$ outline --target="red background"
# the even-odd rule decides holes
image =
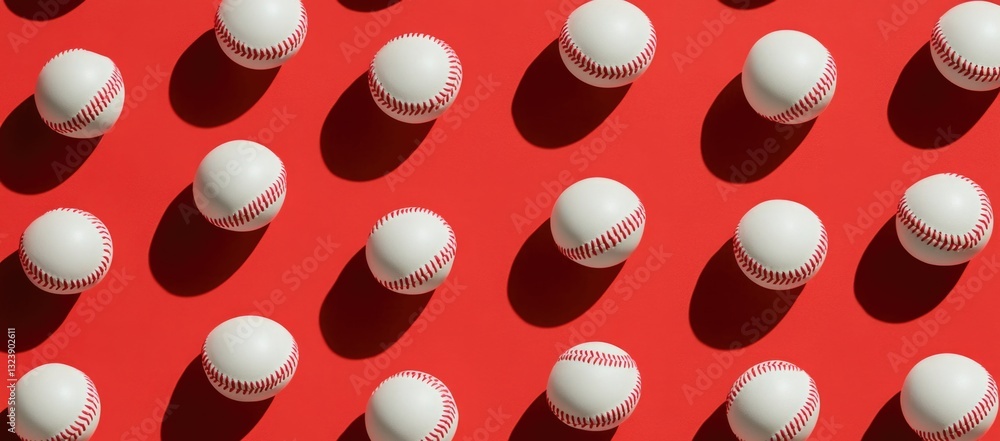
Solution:
[[[628,89],[596,90],[579,84],[562,67],[552,43],[572,0],[518,0],[499,2],[406,0],[391,8],[365,0],[307,1],[310,29],[302,51],[277,72],[246,72],[225,59],[209,33],[215,6],[206,1],[66,1],[51,15],[34,0],[6,0],[0,18],[4,34],[0,140],[0,263],[3,327],[16,326],[18,375],[44,360],[73,364],[95,379],[104,410],[95,439],[364,439],[363,415],[367,397],[381,379],[403,369],[425,370],[447,382],[462,413],[457,439],[731,439],[721,404],[733,381],[750,365],[776,357],[796,363],[815,377],[823,402],[816,439],[910,439],[895,397],[909,368],[921,358],[943,351],[963,353],[998,373],[995,267],[996,241],[966,267],[934,268],[918,263],[900,249],[890,219],[901,189],[922,177],[941,172],[965,173],[998,198],[994,93],[964,93],[935,72],[926,44],[935,20],[957,1],[873,0],[861,2],[638,1],[658,29],[658,53],[648,72]],[[781,131],[751,114],[737,79],[746,53],[759,36],[782,27],[803,30],[827,45],[839,65],[839,86],[830,108],[813,124]],[[575,266],[557,254],[548,232],[549,188],[590,176],[610,176],[633,188],[648,209],[648,223],[638,251],[622,266],[601,272]],[[259,138],[283,159],[289,172],[289,193],[281,212],[265,232],[239,234],[214,229],[191,212],[190,183],[201,157],[220,142],[245,137]],[[753,288],[731,260],[728,240],[745,210],[771,197],[794,199],[812,208],[829,228],[831,252],[818,276],[791,299]],[[642,398],[632,418],[614,432],[591,434],[563,428],[548,413],[541,396],[553,361],[577,335],[618,344],[637,360],[644,378]],[[465,80],[454,108],[434,125],[402,126],[381,115],[360,83],[368,61],[387,39],[411,30],[430,33],[452,44],[464,64]],[[208,332],[225,319],[250,312],[268,315],[290,329],[302,348],[301,366],[288,388],[270,402],[253,405],[230,403],[213,392],[194,361]],[[85,209],[99,216],[111,230],[116,248],[111,272],[130,280],[123,286],[112,277],[79,296],[52,296],[31,288],[15,260],[18,236],[35,217],[60,205]],[[50,56],[80,46],[114,58],[127,81],[127,113],[96,147],[49,133],[39,120],[31,97],[36,75]],[[444,216],[456,231],[460,250],[450,279],[460,285],[420,297],[395,296],[380,289],[367,272],[361,250],[373,221],[394,208],[425,205]],[[340,245],[329,254],[314,252],[325,239]],[[778,140],[777,152],[760,154],[769,137]],[[745,177],[731,172],[752,157]],[[661,266],[652,249],[671,254]]]

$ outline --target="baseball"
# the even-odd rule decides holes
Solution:
[[[795,30],[780,30],[769,33],[756,42],[751,49],[742,70],[742,87],[747,100],[753,109],[764,118],[781,124],[800,124],[816,118],[826,109],[834,95],[837,83],[837,70],[833,57],[821,43],[811,36]]]
[[[633,253],[641,239],[646,221],[645,209],[636,194],[626,186],[614,180],[601,177],[594,177],[581,180],[566,188],[555,202],[551,217],[551,231],[556,244],[563,255],[584,266],[595,268],[607,268],[622,263]]]
[[[34,99],[40,115],[46,125],[56,132],[69,137],[82,139],[97,137],[109,131],[117,121],[123,109],[125,100],[125,88],[121,73],[113,61],[107,57],[84,49],[71,49],[59,53],[47,62],[40,72],[35,88]]]
[[[299,51],[306,37],[308,20],[304,6],[300,0],[223,0],[216,14],[214,27],[216,38],[224,53],[237,64],[249,69],[264,70],[278,67],[286,62]]]
[[[372,61],[368,73],[369,90],[378,107],[389,116],[401,122],[416,124],[428,122],[439,117],[452,105],[462,84],[462,65],[454,50],[444,41],[429,35],[418,33],[408,33],[393,38],[378,51]]]
[[[455,399],[445,384],[431,374],[410,370],[397,373],[387,378],[374,391],[368,401],[365,414],[365,425],[371,441],[405,441],[422,440],[449,441],[454,438],[459,420],[459,415]]]
[[[960,264],[969,261],[983,249],[991,236],[993,224],[993,213],[989,199],[981,187],[967,177],[952,173],[931,175],[915,183],[906,190],[899,204],[896,216],[896,231],[902,246],[916,259],[929,264],[943,266]]]
[[[551,372],[547,383],[546,396],[550,410],[564,423],[575,428],[588,431],[602,431],[617,427],[630,417],[639,401],[641,393],[641,377],[635,361],[623,350],[611,344],[602,342],[586,342],[573,347],[560,355]]]
[[[997,384],[985,368],[975,361],[961,355],[945,353],[927,357],[915,365],[907,375],[900,396],[901,407],[905,419],[912,429],[924,440],[975,440],[985,435],[997,417],[998,399]]]
[[[198,209],[211,224],[232,231],[251,231],[261,228],[270,223],[280,210],[286,194],[286,170],[281,160],[267,147],[251,141],[237,140],[224,143],[213,149],[198,166],[193,185],[194,199]]]
[[[366,259],[371,272],[380,284],[395,292],[403,294],[423,294],[433,290],[442,284],[449,274],[456,255],[457,245],[454,232],[448,223],[439,215],[428,209],[415,207],[394,210],[377,221],[372,229],[366,244]]]
[[[569,15],[559,38],[559,45],[561,57],[568,70],[578,79],[592,86],[606,88],[620,87],[632,83],[646,71],[653,59],[656,47],[656,35],[653,25],[645,13],[633,4],[623,0],[592,0],[581,5]]]
[[[299,359],[298,346],[291,334],[281,325],[274,321],[260,316],[242,316],[225,321],[210,332],[204,344],[201,356],[202,366],[209,380],[216,390],[230,399],[243,402],[260,401],[273,397],[285,387],[295,374]]]
[[[932,32],[930,43],[930,47],[936,67],[949,81],[962,88],[974,91],[985,91],[1000,88],[1000,53],[996,49],[1000,44],[1000,5],[985,1],[969,1],[955,6],[942,15]]]
[[[93,381],[81,371],[65,364],[49,363],[36,367],[23,376],[15,385],[16,394],[15,413],[16,417],[15,432],[23,440],[40,440],[85,441],[91,438],[98,425],[101,415],[101,402]]]
[[[102,280],[108,272],[113,256],[113,245],[109,230],[97,217],[85,211],[69,208],[59,208],[47,212],[33,221],[22,234],[18,252],[20,263],[27,277],[39,288],[50,293],[59,294],[76,294],[91,288]]]
[[[779,439],[785,441],[803,441],[808,439],[817,422],[820,411],[820,398],[815,382],[807,373],[792,363],[776,360],[759,363],[747,370],[734,384],[727,398],[726,404],[727,416],[732,431],[742,441],[767,441]]]
[[[785,200],[768,200],[757,205],[747,212],[739,222],[733,240],[735,258],[746,276],[762,287],[774,290],[791,289],[804,285],[820,270],[828,252],[828,238],[826,230],[819,218],[808,208],[796,202]]]

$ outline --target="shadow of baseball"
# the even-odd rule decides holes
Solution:
[[[689,308],[689,320],[691,328],[698,340],[712,348],[728,350],[743,348],[761,340],[776,328],[793,307],[805,286],[783,291],[771,290],[757,285],[742,272],[734,256],[732,237],[721,246],[704,267],[696,283]]]
[[[726,409],[726,403],[722,402],[715,410],[702,424],[692,439],[692,441],[740,441],[733,432],[729,424]]]
[[[364,246],[347,262],[320,308],[320,328],[327,345],[338,355],[351,359],[361,359],[375,356],[384,352],[397,342],[419,317],[434,292],[418,295],[407,295],[395,293],[381,286],[371,273],[368,266]]]
[[[530,405],[522,415],[513,429],[509,439],[511,441],[564,440],[571,441],[604,441],[611,440],[618,428],[602,431],[585,431],[568,426],[558,419],[548,407],[546,396],[544,390]]]
[[[581,140],[600,126],[624,98],[631,85],[609,89],[594,87],[582,82],[571,74],[561,59],[557,38],[542,50],[526,70],[515,92],[512,104],[512,116],[517,129],[525,140],[538,147],[553,148],[566,146]]]
[[[78,170],[89,157],[103,138],[76,139],[59,135],[48,127],[40,117],[32,95],[20,103],[5,119],[0,127],[0,183],[12,191],[23,194],[36,194],[51,190],[67,180]]]
[[[371,441],[369,435],[368,437],[365,421],[365,414],[363,413],[354,420],[337,439],[337,441]]]
[[[816,119],[797,125],[780,124],[767,120],[756,113],[747,101],[742,88],[742,77],[739,73],[722,90],[713,102],[704,119],[700,138],[702,159],[709,171],[718,178],[733,183],[755,182],[769,175],[788,159],[809,134]]]
[[[902,413],[900,399],[900,393],[896,393],[879,411],[862,437],[862,441],[882,441],[886,440],[901,441],[920,441],[921,439],[908,425]]]
[[[973,128],[995,100],[1000,90],[980,92],[965,90],[951,83],[938,70],[934,64],[929,42],[917,50],[901,72],[888,102],[887,113],[889,124],[898,138],[909,145],[920,148],[939,148],[952,144]]]
[[[175,65],[170,77],[169,90],[170,103],[175,113],[184,121],[197,127],[215,127],[232,121],[246,112],[263,96],[278,73],[280,67],[267,70],[256,70],[244,68],[229,59],[219,46],[213,30],[208,30],[197,38],[182,54]]]
[[[188,365],[177,382],[164,413],[160,433],[162,441],[186,441],[198,439],[221,441],[241,441],[256,425],[270,406],[273,398],[257,402],[240,402],[227,398],[214,389],[203,370],[199,353]]]
[[[61,0],[57,3],[53,2],[52,3],[42,2],[35,0],[4,0],[5,5],[14,14],[26,20],[43,21],[52,20],[64,16],[82,4],[85,0]]]
[[[341,95],[327,116],[322,127],[320,137],[321,154],[328,169],[337,176],[352,181],[367,181],[382,177],[393,171],[411,155],[425,139],[434,125],[434,121],[418,124],[400,122],[385,114],[373,100],[368,84],[368,76],[366,71],[356,79]]]
[[[51,294],[36,287],[24,273],[16,250],[0,262],[0,301],[4,306],[0,311],[0,322],[7,328],[15,328],[17,336],[17,352],[21,353],[36,348],[51,337],[54,342],[44,347],[34,359],[44,358],[50,360],[68,343],[64,340],[79,333],[79,325],[74,323],[75,331],[67,325],[67,331],[53,335],[64,322],[79,298],[80,294],[67,295]],[[27,362],[21,362],[26,367]]]
[[[736,9],[754,9],[762,7],[774,2],[774,0],[719,0],[722,4],[730,7]]]
[[[512,307],[521,319],[534,326],[545,327],[561,326],[572,321],[587,312],[604,294],[614,281],[623,267],[625,262],[608,268],[590,268],[576,263],[561,254],[552,237],[550,221],[548,220],[533,232],[521,247],[512,264],[507,283],[508,299]]]
[[[942,302],[955,286],[965,270],[967,263],[953,266],[936,266],[923,263],[910,255],[900,244],[896,231],[895,217],[891,217],[881,228],[866,248],[860,260],[855,274],[854,289],[856,298],[861,307],[872,317],[884,322],[899,323],[914,320],[930,312]]]
[[[401,2],[401,0],[337,0],[341,5],[351,10],[361,12],[373,12],[382,10]]]

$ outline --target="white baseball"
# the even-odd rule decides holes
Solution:
[[[638,245],[643,233],[646,220],[645,210],[637,195],[624,185],[614,180],[601,177],[582,179],[565,189],[554,204],[550,224],[554,241],[563,255],[582,265],[594,268],[606,268],[622,263],[631,255]]]
[[[97,217],[83,210],[68,208],[59,208],[50,211],[37,218],[29,225],[21,236],[19,248],[19,260],[26,275],[39,289],[56,294],[76,294],[91,288],[102,280],[109,271],[113,255],[113,243],[108,229]]]
[[[975,440],[985,435],[997,417],[998,399],[997,384],[985,368],[975,361],[961,355],[945,353],[927,357],[915,365],[907,375],[900,396],[901,407],[905,419],[910,427],[925,441],[949,440]]]
[[[455,51],[444,41],[429,35],[418,33],[408,33],[393,38],[378,51],[371,62],[368,74],[369,89],[375,102],[381,110],[391,117],[402,122],[416,124],[428,122],[439,117],[452,105],[462,84],[462,65]]]
[[[201,356],[202,366],[209,380],[216,390],[230,399],[243,402],[260,401],[273,397],[285,387],[295,374],[299,360],[298,346],[292,335],[279,323],[261,316],[242,316],[225,321],[210,332],[204,344]]]
[[[368,434],[372,441],[409,441],[418,440],[451,441],[455,435],[459,421],[459,414],[455,399],[445,384],[432,375],[422,372],[410,370],[391,375],[377,387],[369,399],[365,414],[365,423]]]
[[[125,100],[125,87],[121,73],[113,61],[107,57],[84,49],[69,49],[58,54],[48,61],[42,69],[37,80],[34,97],[37,108],[44,123],[57,133],[74,138],[92,138],[102,135],[110,130],[117,121],[123,109]]]
[[[403,294],[423,294],[433,290],[442,284],[449,274],[456,255],[457,245],[455,234],[451,227],[441,216],[430,210],[418,207],[410,207],[395,210],[387,214],[377,221],[372,229],[366,245],[366,259],[371,272],[380,284],[395,292]]]
[[[75,368],[64,364],[51,363],[39,366],[26,373],[15,385],[16,394],[15,413],[11,416],[16,417],[15,432],[23,440],[40,440],[85,441],[91,438],[99,423],[101,415],[101,402],[94,383],[86,374]]]
[[[561,58],[569,71],[578,79],[592,86],[606,88],[620,87],[632,83],[646,71],[653,59],[656,47],[656,35],[654,27],[645,13],[633,4],[623,0],[592,0],[583,4],[571,13],[562,30],[559,40]]]
[[[578,429],[590,431],[602,431],[617,427],[630,417],[639,401],[641,393],[641,377],[635,361],[623,350],[611,344],[602,342],[586,342],[569,349],[559,357],[549,376],[546,392],[547,401],[550,409],[563,423]]]
[[[268,148],[252,141],[236,140],[222,144],[212,150],[199,165],[193,183],[194,198],[196,205],[208,222],[218,227],[234,231],[251,231],[261,228],[270,223],[280,210],[286,194],[286,171],[282,161]]]
[[[232,60],[238,64],[249,69],[262,70],[278,67],[286,62],[299,51],[306,37],[308,21],[305,9],[300,0],[223,0],[216,14],[214,27],[216,38],[224,53]]]
[[[826,109],[833,97],[837,83],[837,69],[833,57],[823,45],[810,35],[795,30],[778,30],[770,33],[758,40],[750,50],[742,71],[742,85],[747,101],[758,114],[772,121],[785,124],[800,124],[816,118]]]
[[[996,49],[1000,44],[1000,5],[985,1],[969,1],[955,6],[942,15],[932,32],[930,46],[935,65],[945,78],[956,85],[965,89],[975,91],[984,91],[1000,88],[1000,52]]]
[[[993,225],[993,212],[989,198],[980,186],[967,177],[952,173],[946,173],[929,176],[915,183],[906,190],[899,204],[896,217],[896,231],[901,244],[912,256],[925,263],[942,266],[955,265],[969,261],[983,249],[991,237]]]
[[[762,287],[774,290],[795,288],[804,285],[819,271],[825,260],[828,249],[828,237],[825,227],[815,213],[808,208],[796,202],[785,200],[768,200],[757,205],[747,212],[738,224],[733,241],[735,258],[746,276]]]
[[[727,417],[733,433],[742,441],[803,441],[808,439],[816,424],[820,413],[820,398],[815,382],[807,373],[792,363],[775,360],[760,363],[747,370],[734,384],[726,400]]]

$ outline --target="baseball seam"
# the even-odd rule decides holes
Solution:
[[[604,65],[592,59],[579,48],[573,39],[569,29],[569,20],[563,26],[559,39],[559,46],[561,51],[576,66],[592,77],[611,80],[628,78],[640,73],[650,65],[656,50],[656,32],[651,22],[649,24],[650,34],[645,45],[641,51],[627,63],[620,65]]]
[[[449,64],[448,76],[444,86],[436,95],[427,100],[420,102],[406,102],[395,97],[386,90],[375,71],[375,58],[371,62],[368,73],[368,84],[370,92],[380,105],[399,115],[416,116],[432,113],[448,106],[457,94],[462,81],[463,72],[461,64],[454,50],[445,42],[435,37],[419,33],[406,33],[390,40],[387,44],[403,38],[422,38],[430,40],[438,45],[446,52]]]
[[[973,81],[984,83],[994,82],[1000,79],[1000,67],[986,66],[974,63],[960,55],[950,44],[945,35],[940,22],[938,22],[933,30],[931,38],[931,44],[932,50],[938,59],[960,75]]]
[[[955,173],[947,173],[947,175],[958,178],[968,183],[973,187],[980,199],[980,212],[976,222],[970,231],[963,234],[947,234],[930,226],[925,222],[909,207],[905,193],[901,199],[897,213],[897,218],[908,231],[924,243],[944,251],[960,251],[977,246],[990,229],[993,221],[993,212],[990,201],[981,187],[969,178]]]
[[[87,384],[85,402],[77,418],[66,428],[57,434],[51,437],[42,439],[26,438],[19,434],[20,439],[24,441],[69,441],[76,440],[84,434],[93,422],[100,411],[100,400],[93,382],[88,376],[84,375]]]
[[[245,59],[262,61],[278,59],[282,58],[297,51],[303,43],[307,33],[308,21],[304,5],[300,4],[300,11],[297,25],[290,35],[280,42],[272,46],[260,48],[251,47],[244,42],[235,37],[227,26],[222,16],[222,5],[216,13],[214,28],[216,36],[234,53]]]
[[[809,376],[809,387],[806,399],[802,406],[785,426],[780,429],[770,437],[768,441],[790,441],[804,428],[818,409],[820,400],[817,387],[813,379]],[[801,368],[787,362],[774,360],[760,363],[752,367],[737,380],[727,397],[726,404],[726,410],[728,415],[735,400],[744,387],[755,378],[766,373],[783,371],[798,372],[804,372]]]
[[[275,371],[264,378],[253,381],[247,381],[234,379],[219,370],[211,360],[207,352],[207,341],[203,347],[201,359],[203,369],[212,383],[220,387],[225,391],[242,395],[249,395],[266,392],[290,378],[296,370],[299,358],[299,352],[297,344],[293,339],[290,352],[283,364]]]
[[[823,262],[828,251],[828,237],[826,229],[820,221],[820,236],[815,248],[807,261],[800,266],[791,270],[783,271],[776,271],[768,268],[762,263],[754,258],[743,245],[740,239],[740,231],[738,226],[733,239],[734,253],[737,261],[741,268],[750,274],[756,279],[763,282],[781,286],[794,285],[813,276]]]
[[[124,84],[122,76],[118,67],[112,63],[113,67],[112,73],[103,86],[99,89],[76,115],[64,122],[55,122],[43,117],[45,124],[56,132],[65,135],[81,130],[94,121],[112,102],[124,89]],[[71,49],[62,52],[54,57],[53,60],[69,52],[78,51],[83,49]]]
[[[609,411],[593,416],[586,417],[571,414],[556,406],[546,394],[546,401],[551,411],[564,423],[572,427],[580,429],[600,429],[618,425],[622,421],[630,415],[635,408],[640,398],[641,392],[641,376],[633,359],[628,355],[607,354],[599,351],[587,350],[570,350],[560,356],[559,361],[573,361],[586,363],[594,365],[630,369],[636,369],[636,381],[628,396],[621,402]]]
[[[430,210],[419,207],[409,207],[392,211],[378,220],[372,230],[370,236],[375,234],[386,222],[402,214],[415,213],[428,214],[441,222],[448,232],[448,240],[441,250],[425,264],[409,274],[397,280],[384,280],[377,277],[380,284],[393,291],[415,288],[430,280],[439,271],[454,259],[457,249],[457,242],[454,232],[450,226],[442,217]]]
[[[434,427],[424,438],[421,438],[422,441],[439,441],[444,440],[451,431],[457,419],[458,415],[456,403],[454,398],[450,391],[443,382],[431,375],[423,372],[410,370],[397,373],[387,378],[383,383],[395,378],[412,378],[422,382],[432,388],[435,392],[439,393],[442,403],[442,413]]]
[[[955,440],[961,438],[980,424],[998,404],[998,390],[997,385],[993,377],[987,374],[987,388],[983,396],[975,406],[965,415],[952,425],[940,431],[934,432],[920,431],[916,431],[921,438],[926,441],[940,441]]]
[[[628,239],[630,235],[636,231],[644,225],[646,218],[645,208],[640,202],[638,206],[623,219],[602,234],[588,242],[573,248],[563,247],[559,247],[560,252],[565,256],[575,261],[580,261],[598,256],[612,249],[620,243]]]
[[[775,115],[760,115],[772,121],[784,124],[789,124],[796,119],[806,114],[823,101],[826,97],[834,88],[836,84],[838,74],[835,62],[831,54],[827,51],[827,56],[824,68],[819,78],[814,86],[807,94],[788,109]]]
[[[253,220],[260,214],[266,210],[281,197],[285,194],[287,185],[286,180],[286,171],[284,166],[279,159],[280,171],[278,176],[275,180],[266,190],[234,213],[228,216],[219,218],[211,218],[206,216],[207,221],[213,225],[222,228],[237,228]]]
[[[87,289],[101,280],[107,274],[113,255],[113,246],[111,237],[108,229],[97,217],[83,210],[68,208],[60,208],[52,211],[64,211],[82,215],[94,226],[102,241],[102,256],[97,268],[85,277],[77,279],[64,279],[54,276],[43,269],[35,262],[30,259],[24,245],[24,234],[20,238],[18,254],[20,262],[26,274],[36,285],[59,292],[80,291]]]

